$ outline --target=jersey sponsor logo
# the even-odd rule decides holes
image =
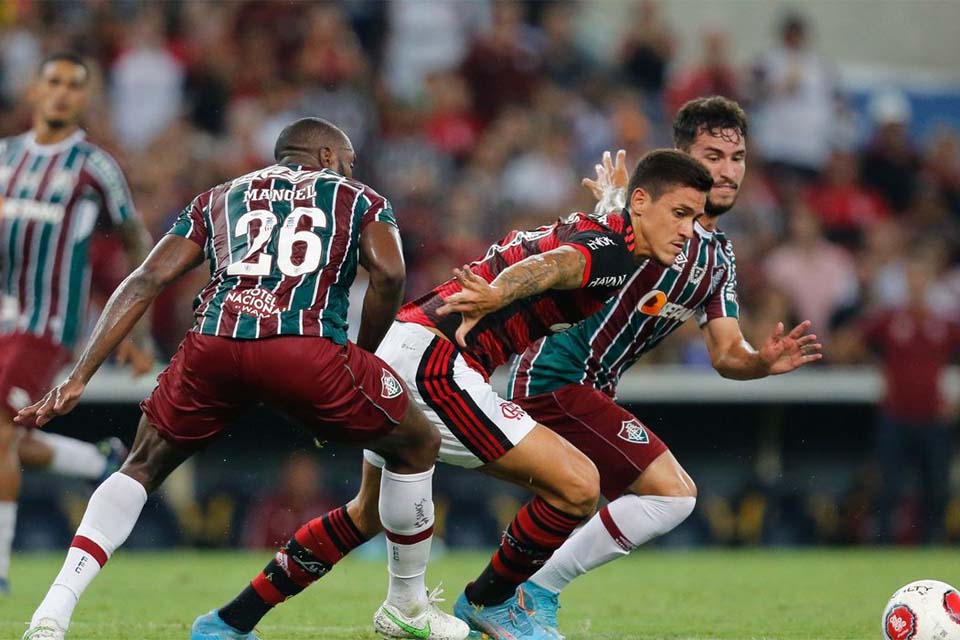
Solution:
[[[587,241],[587,245],[589,249],[594,250],[604,247],[616,245],[613,239],[607,236],[598,236],[598,237]]]
[[[233,313],[246,315],[258,318],[265,318],[280,312],[275,295],[267,289],[257,287],[252,289],[232,290],[225,297],[224,308]]]
[[[244,193],[244,202],[248,203],[252,201],[262,200],[277,201],[289,201],[316,198],[315,183],[311,183],[302,189],[250,189]]]
[[[65,215],[66,209],[63,205],[26,199],[0,198],[0,218],[20,219],[29,221],[33,220],[45,223],[57,224],[61,222]]]
[[[524,409],[515,403],[507,401],[500,403],[501,414],[506,418],[513,420],[519,420],[527,414]]]
[[[956,624],[960,625],[960,594],[955,590],[950,589],[943,595],[943,606],[950,619]]]
[[[401,385],[391,372],[384,368],[382,372],[381,382],[382,388],[381,396],[386,399],[391,399],[403,394],[403,389]]]
[[[916,634],[916,617],[913,611],[907,606],[903,604],[895,604],[887,613],[884,620],[884,631],[885,635],[888,640],[911,640]]]
[[[618,435],[621,439],[634,444],[649,444],[649,437],[644,426],[635,418],[622,422],[621,429]]]
[[[637,306],[638,311],[644,314],[654,316],[658,315],[659,313],[667,303],[667,297],[664,292],[657,290],[653,290],[644,295],[639,302]]]
[[[604,276],[595,278],[588,283],[587,287],[618,287],[623,285],[626,281],[627,275],[621,275],[619,276]]]
[[[570,323],[560,322],[562,323],[556,323],[550,326],[549,330],[554,333],[564,332],[574,325]]]

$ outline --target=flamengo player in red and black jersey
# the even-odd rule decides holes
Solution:
[[[661,150],[641,158],[631,179],[636,193],[625,210],[597,218],[578,213],[538,230],[511,232],[476,262],[455,271],[455,278],[403,307],[377,351],[408,383],[411,396],[441,432],[440,461],[480,470],[532,490],[537,497],[525,505],[504,534],[502,545],[485,571],[459,599],[454,613],[493,638],[535,638],[529,618],[513,597],[516,589],[595,507],[599,494],[597,470],[590,461],[558,436],[533,421],[518,405],[501,399],[489,384],[489,373],[532,341],[550,332],[563,330],[600,308],[644,258],[670,265],[693,232],[693,219],[703,211],[712,180],[703,165],[682,152]],[[379,532],[376,515],[381,457],[367,450],[360,493],[351,503],[367,514],[360,529],[366,537]],[[247,589],[226,608],[243,606],[261,617],[277,602],[255,601]]]
[[[61,571],[34,615],[25,638],[63,638],[80,595],[134,527],[148,495],[177,467],[229,425],[234,418],[259,402],[278,410],[321,439],[366,444],[388,460],[380,491],[384,497],[377,515],[388,535],[390,587],[377,630],[399,638],[465,639],[469,630],[463,622],[441,612],[427,595],[424,577],[433,529],[432,475],[440,438],[389,366],[371,353],[386,332],[403,294],[404,268],[396,222],[389,202],[365,185],[351,179],[354,153],[347,135],[326,121],[309,117],[289,125],[279,136],[274,153],[278,163],[217,186],[195,198],[139,268],[112,294],[77,365],[68,378],[41,401],[19,412],[17,422],[42,424],[73,409],[93,374],[167,284],[209,258],[212,279],[199,295],[195,325],[145,401],[133,450],[122,468],[94,492]],[[365,540],[349,508],[342,507],[303,526],[270,563],[253,589],[260,597],[283,600],[326,573],[341,556]],[[256,638],[241,615],[212,611],[194,621],[192,638]],[[346,340],[347,296],[359,263],[371,273],[357,346]]]
[[[111,461],[96,445],[60,435],[15,428],[12,419],[19,409],[40,399],[53,384],[55,375],[71,360],[73,347],[83,328],[90,280],[89,240],[97,222],[115,226],[133,264],[143,260],[150,245],[149,235],[136,214],[122,173],[108,153],[87,141],[79,122],[89,95],[89,70],[82,59],[68,52],[50,55],[41,62],[30,94],[33,101],[33,128],[20,135],[0,140],[0,296],[12,301],[15,311],[11,326],[0,330],[0,594],[8,591],[7,574],[14,531],[22,465],[96,481],[122,460]],[[153,362],[147,324],[140,324],[135,339],[124,343],[118,355],[132,364],[136,375],[151,370]],[[111,456],[122,456],[118,440],[113,439],[117,447]]]

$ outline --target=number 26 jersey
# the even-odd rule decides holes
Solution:
[[[383,222],[397,226],[390,202],[367,186],[330,170],[291,165],[273,165],[221,184],[199,195],[180,214],[169,233],[182,236],[200,245],[209,261],[211,279],[194,300],[195,332],[247,340],[280,335],[324,336],[341,345],[347,342],[347,315],[349,290],[355,277],[359,258],[360,234],[369,222]]]

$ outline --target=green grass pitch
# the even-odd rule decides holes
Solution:
[[[790,639],[880,639],[880,614],[888,596],[901,585],[925,577],[960,584],[960,552],[948,550],[666,551],[649,548],[600,569],[574,582],[561,599],[560,625],[570,640],[623,639]],[[78,607],[68,639],[187,640],[193,617],[226,602],[266,563],[270,554],[186,551],[163,553],[120,552],[101,573]],[[370,618],[385,594],[385,570],[382,562],[348,558],[316,585],[268,615],[258,629],[263,640],[373,639]],[[19,639],[33,610],[60,566],[61,555],[15,555],[12,570],[13,595],[0,599],[0,638]],[[489,555],[453,553],[434,559],[427,574],[429,586],[444,581],[447,612],[466,581],[479,572]]]

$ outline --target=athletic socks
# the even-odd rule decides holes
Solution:
[[[276,605],[297,594],[330,571],[335,564],[352,550],[367,541],[347,514],[346,508],[342,506],[302,526],[268,564],[236,598],[219,610],[218,614],[225,623],[244,633],[252,631],[256,624]]]
[[[93,480],[100,478],[105,472],[107,464],[107,459],[96,445],[73,438],[34,429],[30,436],[50,447],[54,453],[47,470],[62,475]]]
[[[425,582],[425,573],[431,547],[434,521],[434,505],[432,499],[432,483],[433,467],[428,471],[415,474],[396,474],[384,468],[382,474],[379,507],[380,517],[385,533],[388,556],[389,587],[387,601],[405,615],[410,616],[418,615],[428,606]]]
[[[676,497],[623,495],[607,505],[596,514],[578,531],[566,541],[530,580],[536,584],[554,593],[559,593],[575,578],[589,571],[629,553],[634,549],[650,540],[671,530],[684,521],[694,509],[696,499],[692,497]]]
[[[113,474],[99,486],[91,497],[80,525],[72,542],[61,570],[50,589],[33,616],[31,625],[36,625],[41,618],[52,618],[64,629],[68,628],[72,612],[82,594],[116,549],[126,540],[137,521],[147,498],[146,490],[140,483],[130,477],[118,472]]]
[[[488,606],[503,603],[513,595],[517,586],[529,578],[567,538],[584,518],[568,514],[554,507],[538,496],[529,502],[522,508],[504,533],[500,547],[479,578],[466,587],[466,597],[472,604]]]
[[[12,542],[15,534],[17,510],[17,502],[12,502],[4,501],[0,503],[0,579],[7,579],[9,576],[9,570],[11,555]]]

